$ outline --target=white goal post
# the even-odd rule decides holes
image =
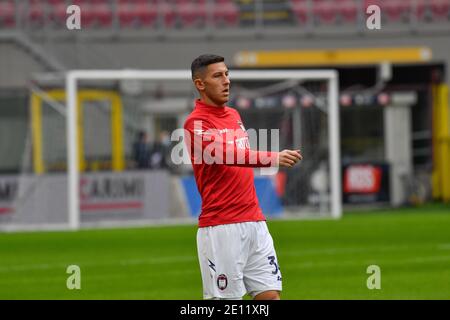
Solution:
[[[80,226],[79,173],[78,161],[77,124],[77,94],[78,82],[84,80],[184,80],[188,81],[192,78],[190,71],[186,70],[73,70],[66,73],[66,79],[67,131],[68,191],[68,215],[70,229],[77,230]],[[330,194],[331,216],[336,219],[341,217],[342,213],[341,186],[339,114],[338,93],[338,75],[337,70],[234,70],[230,72],[230,79],[251,81],[272,80],[321,80],[327,82],[328,109],[328,127],[330,182]]]

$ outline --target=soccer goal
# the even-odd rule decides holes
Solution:
[[[325,98],[321,102],[315,101],[313,93],[310,104],[319,107],[324,117],[318,117],[317,121],[327,118],[326,130],[328,134],[328,143],[316,146],[323,149],[326,154],[325,160],[319,156],[315,157],[316,166],[310,166],[315,175],[310,175],[311,179],[300,183],[312,184],[317,197],[315,201],[313,197],[307,200],[312,203],[318,203],[321,211],[327,213],[331,217],[338,218],[342,215],[340,168],[339,139],[338,81],[337,72],[333,70],[307,71],[281,70],[247,71],[231,71],[230,76],[232,80],[251,82],[283,81],[290,81],[295,84],[288,88],[291,89],[306,81],[312,82],[317,81],[324,83],[326,87]],[[77,93],[80,81],[129,80],[140,81],[144,80],[149,81],[171,80],[190,81],[190,72],[173,70],[145,71],[97,71],[72,71],[67,73],[66,78],[67,105],[68,111],[67,118],[68,172],[68,211],[70,228],[75,229],[80,227],[79,161],[79,151],[77,139]],[[315,146],[311,146],[305,150],[312,150]],[[301,129],[293,127],[294,131]],[[316,132],[320,137],[322,132]],[[307,151],[304,156],[308,159]],[[308,98],[308,93],[303,96]],[[307,93],[311,91],[304,89]]]
[[[173,152],[183,141],[175,134],[193,108],[196,95],[189,70],[75,70],[59,75],[41,74],[30,90],[29,125],[25,126],[22,163],[18,174],[0,176],[0,191],[10,196],[8,202],[0,203],[0,229],[76,229],[87,227],[120,226],[188,222],[195,223],[201,207],[201,203],[186,152],[182,155]],[[338,218],[342,215],[341,194],[341,171],[339,145],[338,73],[334,70],[232,70],[230,71],[231,87],[229,106],[238,109],[248,134],[251,149],[278,151],[285,149],[300,149],[304,157],[300,164],[288,170],[281,169],[268,176],[255,169],[255,185],[261,208],[268,218],[292,218],[313,217]],[[145,148],[137,142],[140,138],[144,143]]]

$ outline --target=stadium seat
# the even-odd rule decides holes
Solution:
[[[357,21],[358,13],[358,4],[356,1],[352,0],[346,0],[342,1],[342,0],[337,3],[338,7],[337,10],[341,19],[342,23],[354,23]]]
[[[64,0],[47,0],[48,4],[50,5],[54,5],[56,6],[61,5],[65,5],[67,7],[66,1]]]
[[[175,11],[178,19],[181,23],[181,27],[189,27],[195,25],[199,25],[205,22],[207,17],[207,13],[206,2],[202,1],[196,3],[192,1],[180,0],[176,0],[179,1],[175,5]]]
[[[169,28],[174,26],[176,21],[176,12],[173,4],[172,4],[165,1],[161,3],[158,3],[158,12],[162,17],[164,24],[165,27],[169,27]]]
[[[57,25],[64,24],[67,18],[67,6],[63,4],[59,4],[61,5],[54,5],[49,13],[49,16],[52,22]]]
[[[337,20],[337,10],[336,5],[333,1],[323,0],[317,0],[313,2],[312,11],[313,9],[314,21],[315,21],[321,24],[332,24],[336,22]]]
[[[102,27],[110,27],[112,23],[112,16],[113,16],[112,12],[111,3],[105,0],[93,0],[91,4],[91,13],[93,17],[94,22],[98,25]]]
[[[232,26],[237,24],[239,20],[239,9],[234,2],[225,0],[217,1],[216,2],[213,9],[213,16],[214,20],[217,25],[225,25]]]
[[[73,4],[80,6],[82,13],[81,17],[82,25],[89,28],[92,27],[110,27],[112,23],[112,19],[113,15],[111,6],[111,2],[107,0],[73,0]]]
[[[409,0],[390,0],[392,1],[383,2],[381,8],[387,15],[390,20],[390,21],[409,20],[411,11],[411,1]]]
[[[3,27],[10,28],[14,27],[16,23],[15,14],[15,3],[12,1],[2,1],[4,2],[0,2],[0,27]]]
[[[424,20],[429,20],[427,9],[427,0],[416,0],[416,7],[414,8],[413,9],[417,18],[419,21]]]
[[[423,21],[430,22],[449,19],[450,17],[450,0],[417,0],[416,14],[419,21]]]
[[[91,5],[90,1],[86,0],[73,0],[72,4],[76,5],[80,7],[82,13],[81,16],[81,23],[83,27],[90,27],[93,23],[93,17],[91,11]]]
[[[123,1],[119,2],[118,7],[118,11],[120,26],[124,27],[128,27],[132,26],[136,27],[143,26],[151,26],[155,24],[157,20],[157,9],[154,3],[147,1],[138,0],[140,1]]]
[[[449,13],[450,9],[450,0],[431,0],[431,3],[430,3],[432,15],[433,20],[447,19],[450,17]]]
[[[388,22],[400,22],[409,20],[412,9],[412,0],[392,0],[388,1],[374,0],[365,0],[365,4],[364,7],[365,9],[370,5],[374,4],[379,6],[381,10],[382,15],[382,19]]]
[[[298,24],[305,24],[308,20],[308,7],[307,0],[291,0],[291,9],[296,20]]]
[[[47,15],[50,21],[53,25],[54,26],[58,26],[65,25],[67,17],[67,5],[65,1],[63,0],[47,0]]]
[[[30,0],[27,15],[29,24],[33,27],[40,27],[44,26],[45,22],[44,5],[46,4],[41,2],[43,1],[37,0]]]

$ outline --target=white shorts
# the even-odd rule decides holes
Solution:
[[[199,228],[197,234],[197,246],[203,285],[203,299],[240,299],[247,293],[253,296],[268,290],[282,291],[282,280],[277,258],[274,247],[272,238],[269,232],[265,221],[229,224]]]

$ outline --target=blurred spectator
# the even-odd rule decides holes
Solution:
[[[138,131],[137,138],[133,145],[133,157],[135,168],[141,169],[150,168],[150,157],[151,153],[148,135],[145,131]]]
[[[154,169],[160,169],[164,168],[165,169],[169,168],[169,161],[171,142],[169,133],[166,131],[161,131],[159,135],[159,139],[152,144],[151,151],[151,157],[150,155],[151,163],[151,167]]]

